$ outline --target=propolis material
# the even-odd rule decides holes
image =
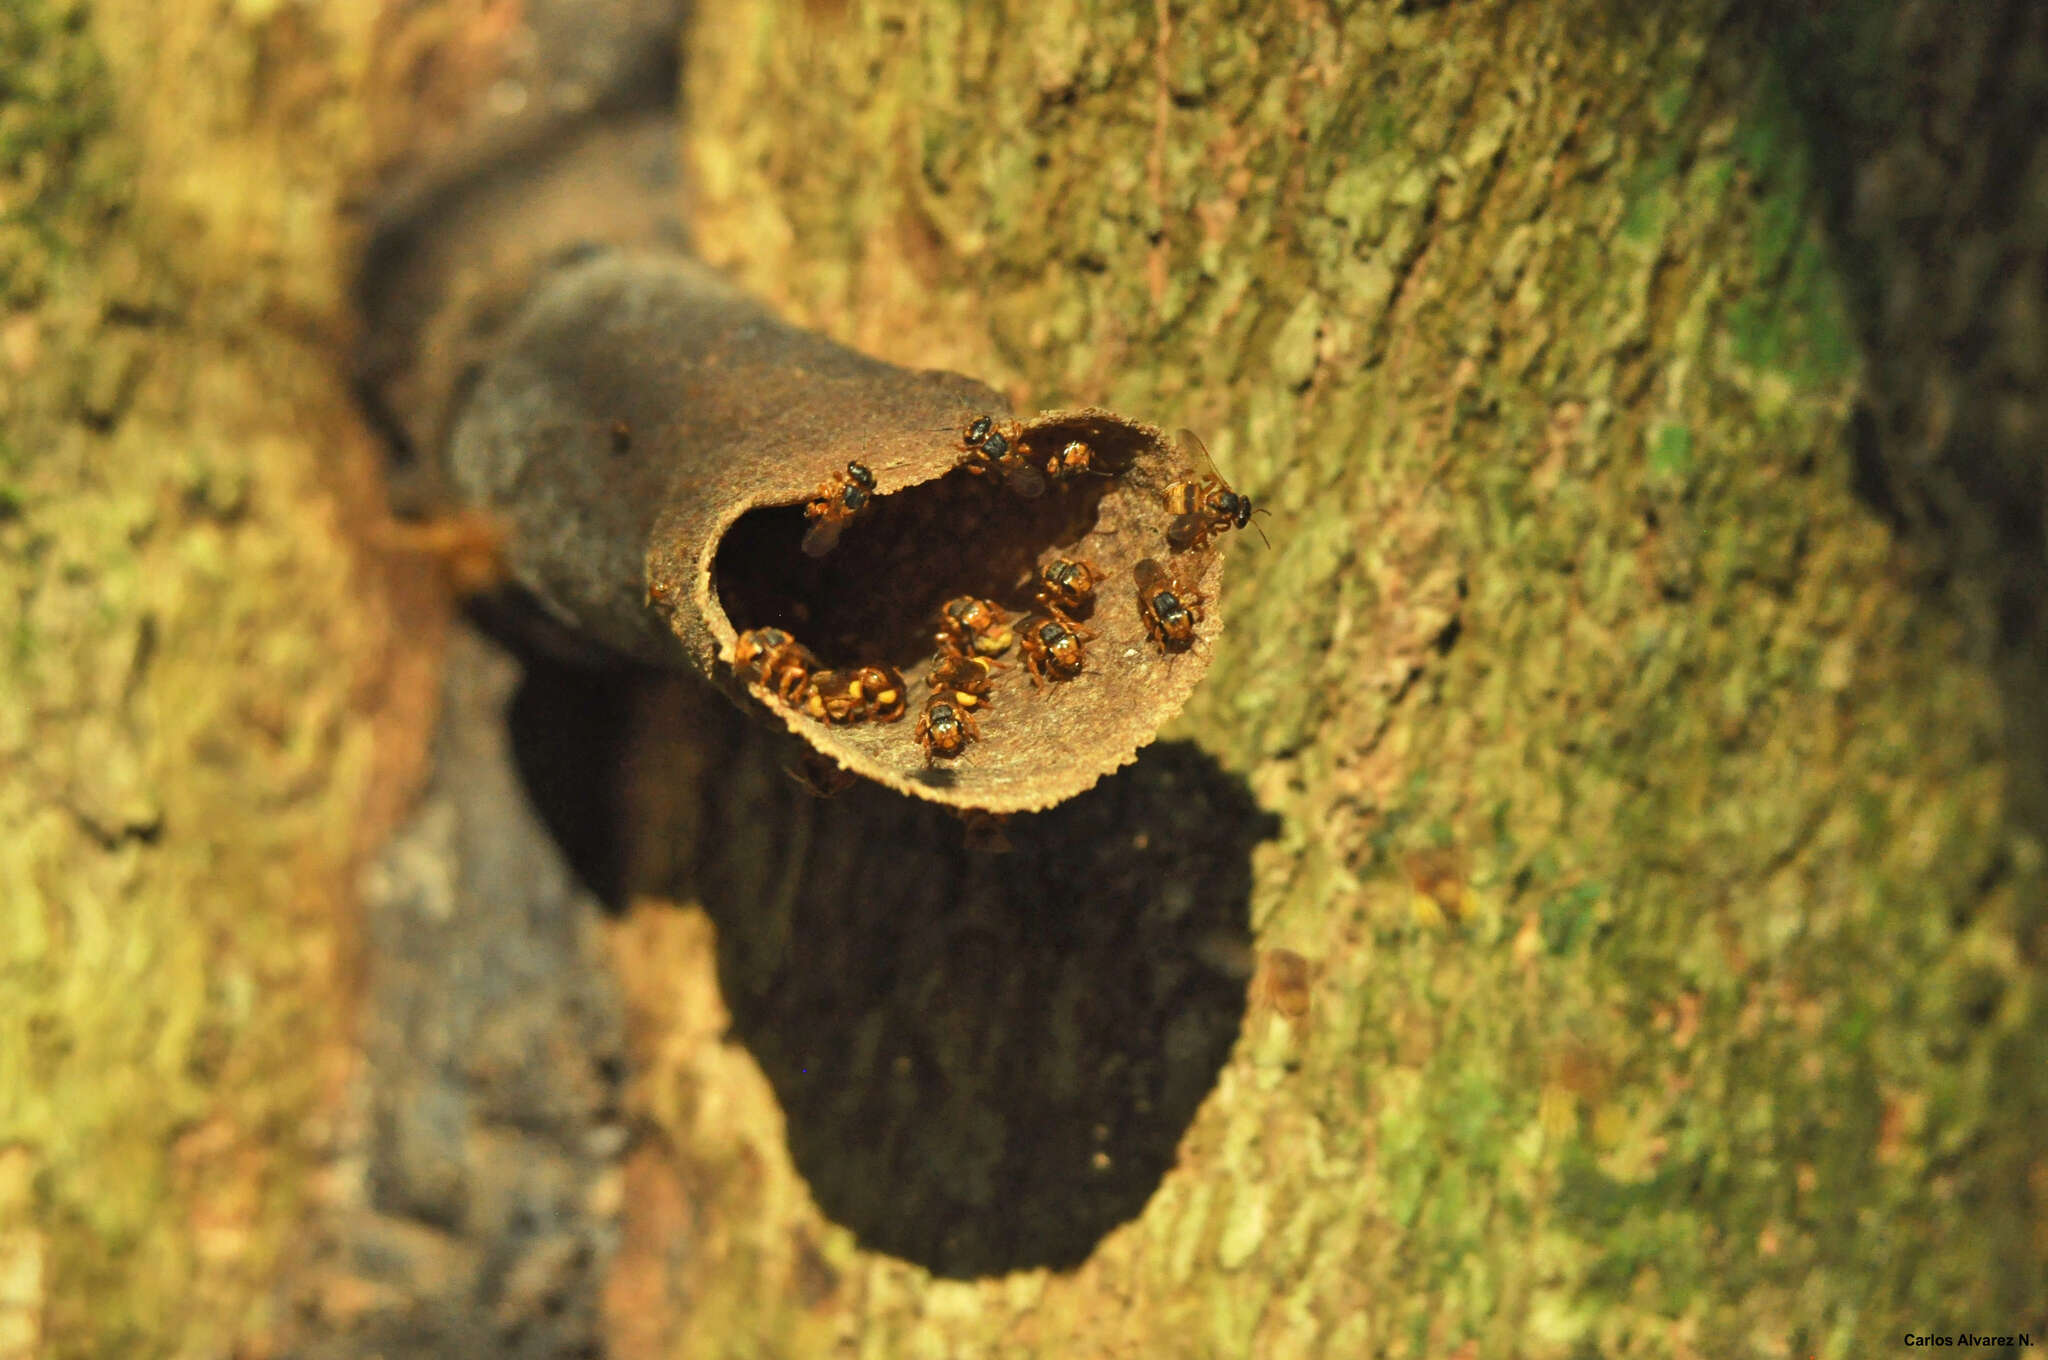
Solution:
[[[563,267],[538,288],[463,405],[449,446],[449,477],[461,498],[505,524],[510,571],[558,623],[647,663],[690,666],[852,772],[929,801],[998,813],[1048,808],[1130,761],[1180,709],[1203,672],[1219,629],[1220,550],[1168,554],[1166,486],[1200,474],[1186,451],[1155,427],[1095,409],[1044,413],[1022,423],[1030,447],[1056,450],[1077,439],[1094,451],[1097,469],[1025,495],[999,475],[974,475],[960,435],[980,415],[1006,416],[1006,402],[985,386],[955,374],[897,369],[785,324],[698,264],[674,256],[607,253]],[[1061,556],[1090,560],[1102,575],[1080,676],[1036,687],[1013,647],[978,718],[980,739],[954,760],[929,761],[912,736],[940,604],[963,593],[995,600],[1018,623],[1035,611],[1030,582],[1038,565]],[[832,667],[888,663],[911,680],[911,716],[900,722],[829,727],[731,671],[738,632],[767,625],[784,628]],[[1145,557],[1162,561],[1201,615],[1192,646],[1170,654],[1145,635],[1132,570]],[[804,504],[844,475],[850,461],[872,470],[876,497],[822,558],[803,552]]]

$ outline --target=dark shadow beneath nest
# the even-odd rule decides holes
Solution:
[[[878,1249],[954,1278],[1080,1264],[1108,1231],[1138,1214],[1159,1183],[1200,1101],[1209,1093],[1240,1029],[1250,955],[1250,848],[1275,830],[1243,785],[1190,744],[1159,744],[1123,772],[1057,809],[1008,824],[1008,854],[967,849],[965,828],[949,814],[866,785],[820,803],[784,775],[770,742],[746,739],[704,809],[694,889],[719,927],[720,975],[736,1034],[756,1056],[786,1112],[792,1156],[825,1213]]]
[[[707,688],[685,679],[590,671],[532,663],[514,713],[513,747],[530,795],[586,880],[614,901],[638,891],[701,902],[718,927],[719,978],[736,1037],[754,1054],[785,1112],[791,1156],[825,1213],[875,1249],[956,1279],[1083,1263],[1106,1234],[1144,1209],[1232,1048],[1243,1020],[1252,953],[1248,914],[1252,848],[1278,829],[1242,783],[1190,743],[1159,742],[1121,772],[1055,810],[1008,821],[1001,853],[949,812],[864,783],[833,799],[818,799],[790,774],[794,742],[750,725]]]

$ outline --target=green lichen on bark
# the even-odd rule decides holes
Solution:
[[[270,78],[295,68],[275,27],[253,10],[224,23],[168,7],[11,0],[0,20],[0,599],[0,1356],[224,1354],[260,1330],[267,1276],[303,1199],[308,1147],[344,1015],[337,908],[370,758],[364,667],[388,622],[338,528],[339,503],[320,467],[346,464],[349,415],[330,354],[211,291],[209,273],[273,303],[299,291],[262,285],[303,269],[330,279],[337,263],[292,236],[274,199],[234,225],[165,195],[166,182],[232,184],[244,209],[277,184],[235,136],[267,113],[252,97],[240,121],[186,115],[254,74],[234,63],[267,44]]]
[[[1298,1035],[1259,1013],[1152,1205],[1072,1276],[961,1291],[830,1237],[846,1326],[883,1351],[1008,1344],[1018,1353],[1295,1354],[1858,1354],[1939,1316],[2040,1326],[2044,997],[2035,957],[2042,851],[2005,821],[1999,695],[1971,646],[1978,624],[1920,596],[1888,533],[1852,496],[1846,430],[1858,372],[1841,271],[1819,226],[1815,173],[1770,36],[1721,3],[1204,11],[1070,4],[927,14],[907,5],[805,6],[761,0],[697,30],[689,63],[704,250],[797,315],[884,356],[1007,380],[1023,407],[1091,401],[1203,432],[1232,481],[1272,509],[1272,551],[1241,543],[1232,567],[1232,630],[1181,728],[1244,775],[1288,830],[1259,856],[1260,941],[1318,961],[1313,1013]],[[760,1313],[797,1308],[761,1263]],[[1415,867],[1432,853],[1458,866],[1450,887]]]

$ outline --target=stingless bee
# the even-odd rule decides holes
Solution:
[[[1185,650],[1196,640],[1195,628],[1200,619],[1198,593],[1178,584],[1156,560],[1148,558],[1135,563],[1133,570],[1141,619],[1149,636],[1164,650],[1171,652]]]
[[[1025,662],[1036,686],[1042,687],[1045,682],[1069,680],[1080,674],[1085,664],[1084,639],[1094,637],[1093,633],[1072,622],[1049,617],[1035,617],[1026,621],[1021,630]]]
[[[905,684],[895,668],[870,663],[852,671],[822,670],[812,676],[805,707],[811,716],[834,725],[855,723],[871,719],[878,722],[893,722],[905,715]]]
[[[1015,636],[1007,624],[1008,616],[992,601],[970,596],[961,596],[948,601],[941,607],[939,618],[940,629],[934,638],[941,652],[962,655],[998,656],[1008,649]]]
[[[1254,513],[1267,513],[1254,507],[1251,497],[1235,492],[1220,476],[1204,444],[1191,430],[1180,429],[1175,440],[1184,448],[1198,454],[1210,471],[1199,479],[1173,482],[1165,490],[1166,509],[1174,516],[1166,532],[1169,547],[1176,553],[1204,547],[1212,534],[1251,525]],[[1261,539],[1270,545],[1261,528]]]
[[[1083,475],[1091,475],[1107,477],[1113,475],[1098,468],[1096,455],[1093,449],[1083,441],[1073,440],[1066,443],[1059,452],[1049,457],[1045,464],[1045,474],[1055,482],[1064,482]]]
[[[1046,479],[1032,463],[1030,455],[1022,439],[1020,426],[1012,420],[999,425],[992,417],[984,415],[972,422],[962,437],[962,443],[974,456],[966,465],[970,472],[985,476],[990,469],[996,470],[1010,490],[1025,498],[1034,498],[1043,494]]]
[[[869,717],[876,722],[889,723],[902,719],[906,710],[904,677],[892,667],[870,663],[855,672],[854,683],[867,705]]]
[[[969,742],[979,738],[978,728],[971,716],[944,699],[934,695],[923,709],[914,730],[914,738],[925,751],[928,765],[936,758],[953,758],[961,754]]]
[[[812,674],[804,707],[812,717],[833,725],[855,723],[865,719],[867,707],[862,688],[854,673],[840,670],[821,670]]]
[[[805,518],[811,522],[801,542],[802,551],[810,557],[823,557],[835,547],[847,523],[870,503],[877,483],[871,470],[859,462],[850,461],[842,475],[821,487],[816,496],[805,506]]]
[[[957,653],[940,653],[925,680],[934,697],[947,698],[961,709],[970,709],[985,704],[993,684],[993,672],[1001,664],[982,656],[964,656]]]
[[[802,697],[819,662],[811,652],[779,628],[763,627],[740,633],[735,646],[734,669],[743,679],[771,688],[785,704],[797,704]]]
[[[1075,614],[1083,614],[1092,609],[1097,585],[1101,578],[1101,571],[1087,560],[1061,558],[1043,566],[1039,572],[1036,599],[1040,606],[1056,617],[1067,618]]]

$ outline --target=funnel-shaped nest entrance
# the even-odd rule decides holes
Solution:
[[[1169,486],[1198,476],[1189,452],[1155,428],[1095,409],[991,424],[1011,445],[996,462],[962,442],[976,415],[943,429],[838,440],[792,459],[830,477],[858,461],[867,498],[822,546],[805,505],[833,500],[835,482],[791,478],[728,520],[689,587],[732,685],[836,765],[906,793],[993,813],[1035,810],[1063,801],[1129,761],[1181,707],[1205,668],[1219,626],[1220,538],[1177,552],[1167,535],[1174,516]],[[1193,629],[1170,642],[1149,631],[1138,582],[1158,583],[1162,570],[1193,611]],[[990,631],[941,645],[944,608],[962,596],[989,603],[1002,617]],[[1061,559],[1087,564],[1093,598],[1041,598],[1040,571]],[[800,646],[769,638],[781,663],[734,672],[742,634],[772,627]],[[683,558],[658,551],[650,557],[650,590],[657,601],[680,601]],[[864,702],[871,682],[856,674],[868,666],[890,667],[903,678],[894,713]],[[970,655],[994,661],[992,672],[971,671],[966,692],[954,671],[931,683],[935,665]],[[919,717],[958,719],[949,743]],[[688,642],[692,615],[674,613]]]

